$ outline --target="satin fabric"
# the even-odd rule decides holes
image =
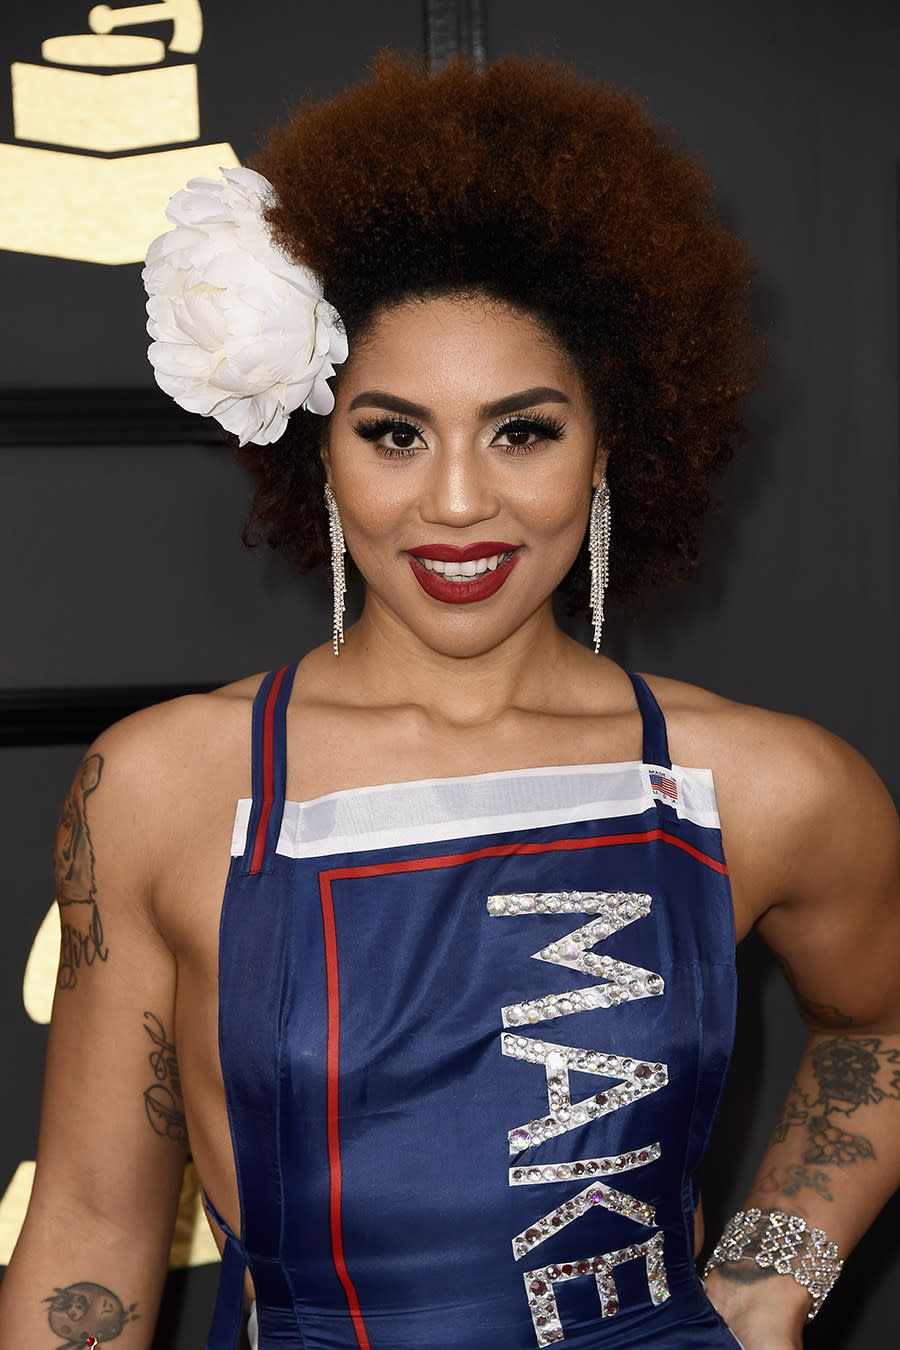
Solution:
[[[632,676],[644,720],[644,763],[656,767],[656,793],[632,813],[482,833],[478,820],[450,820],[444,838],[329,855],[321,841],[309,857],[283,853],[284,716],[293,669],[264,681],[254,713],[254,798],[243,851],[233,858],[223,905],[220,938],[220,1048],[241,1204],[242,1231],[229,1234],[208,1350],[233,1350],[238,1336],[244,1269],[249,1266],[257,1296],[258,1350],[535,1350],[546,1336],[528,1302],[538,1268],[577,1273],[553,1284],[562,1342],[575,1350],[627,1347],[697,1350],[738,1344],[706,1298],[692,1261],[695,1172],[708,1138],[732,1049],[735,994],[733,917],[719,831],[681,815],[665,794],[675,789],[662,716],[645,684]],[[619,892],[650,895],[651,909],[590,949],[662,977],[664,993],[516,1026],[522,1038],[664,1066],[668,1082],[604,1115],[511,1154],[508,1134],[551,1112],[545,1066],[503,1053],[501,1008],[597,984],[597,978],[535,956],[590,921],[590,912],[491,914],[491,895]],[[518,1257],[512,1240],[584,1189],[585,1178],[511,1184],[511,1171],[656,1150],[660,1157],[602,1180],[653,1211],[647,1223],[598,1203]],[[668,1297],[653,1300],[644,1258],[624,1259],[614,1270],[618,1308],[604,1316],[594,1275],[571,1264],[631,1248],[661,1232]],[[623,1077],[571,1069],[568,1082],[573,1105],[616,1087]],[[492,775],[491,791],[503,799],[503,775]],[[552,771],[541,788],[553,794]]]
[[[255,1301],[251,1305],[247,1329],[250,1350],[258,1350],[259,1346],[258,1324]],[[738,1350],[744,1350],[743,1344],[728,1330],[728,1338],[725,1342],[718,1341],[713,1344],[724,1344],[738,1347]]]

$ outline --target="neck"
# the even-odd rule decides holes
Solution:
[[[335,672],[348,696],[372,704],[409,705],[418,707],[436,722],[461,728],[487,725],[512,708],[549,710],[565,687],[565,669],[590,655],[558,628],[549,600],[518,629],[496,645],[472,655],[452,655],[429,646],[390,611],[368,598],[361,619],[348,631],[340,657],[340,670]]]

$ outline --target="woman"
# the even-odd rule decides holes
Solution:
[[[460,65],[436,79],[384,60],[370,83],[299,115],[273,138],[259,166],[274,189],[244,170],[179,195],[146,269],[157,379],[185,405],[214,415],[236,435],[257,482],[254,529],[304,568],[331,555],[335,584],[335,640],[287,669],[146,711],[103,734],[85,761],[63,812],[57,864],[65,951],[77,953],[55,1007],[37,1176],[30,1212],[2,1293],[5,1334],[28,1346],[49,1343],[148,1347],[188,1137],[225,1259],[210,1348],[234,1347],[245,1297],[257,1299],[258,1346],[507,1349],[548,1345],[789,1350],[898,1178],[898,824],[885,791],[855,753],[820,729],[664,679],[634,677],[565,636],[552,617],[556,588],[590,607],[599,644],[612,516],[610,586],[627,598],[691,568],[711,473],[727,456],[750,377],[744,253],[711,212],[703,178],[623,97],[552,67],[505,62],[479,77]],[[704,1288],[693,1268],[697,1171],[728,1063],[734,1007],[734,941],[755,925],[789,972],[812,1033],[788,1103],[743,1209],[717,1250]],[[343,632],[344,542],[367,587],[361,619]],[[86,1103],[68,1066],[87,1051],[98,1092]]]

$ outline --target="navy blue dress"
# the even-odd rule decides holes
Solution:
[[[285,717],[293,667],[266,677],[253,708],[253,800],[239,803],[220,931],[220,1049],[241,1205],[241,1232],[229,1233],[208,1350],[233,1350],[238,1336],[245,1266],[256,1284],[260,1350],[531,1350],[561,1341],[572,1350],[731,1347],[737,1343],[706,1298],[692,1262],[695,1174],[716,1112],[732,1044],[735,997],[733,916],[710,771],[671,766],[662,713],[642,679],[632,676],[644,724],[643,762],[512,771],[340,791],[304,804],[285,802]]]

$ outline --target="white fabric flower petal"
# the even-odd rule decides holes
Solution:
[[[274,202],[275,192],[270,182],[261,174],[245,166],[236,166],[220,169],[223,178],[228,185],[238,188],[246,201],[253,204],[254,208]],[[210,180],[220,186],[219,180]]]
[[[222,196],[217,193],[181,190],[173,199],[166,213],[168,218],[178,227],[202,228],[207,225],[223,224],[232,226],[232,214]]]
[[[219,420],[222,410],[231,404],[244,401],[231,398],[209,385],[167,375],[159,370],[155,370],[155,376],[158,386],[187,411],[194,412],[204,416],[214,416]]]
[[[221,353],[213,353],[193,344],[186,343],[154,342],[151,346],[151,361],[157,371],[184,379],[208,380],[215,372],[222,359]]]
[[[269,444],[283,435],[290,413],[300,406],[323,416],[333,411],[334,397],[328,381],[347,356],[347,340],[339,315],[323,297],[319,279],[307,268],[292,261],[270,238],[264,212],[276,200],[273,187],[262,175],[243,167],[222,170],[222,179],[193,178],[171,201],[166,213],[174,227],[151,243],[142,276],[148,295],[149,355],[158,384],[184,408],[214,417],[243,443]]]
[[[280,438],[287,426],[288,416],[277,400],[270,398],[239,399],[230,401],[228,406],[216,412],[215,417],[225,429],[238,437],[242,446],[251,441],[258,444],[268,444]]]
[[[317,333],[322,332],[323,340],[327,338],[328,342],[327,349],[330,361],[334,364],[342,364],[346,361],[348,354],[348,343],[345,329],[338,313],[327,301],[321,300],[316,308],[317,328]]]
[[[174,313],[186,337],[209,350],[221,349],[225,334],[225,326],[223,312],[208,293],[194,289],[186,292],[182,303]]]
[[[329,415],[334,407],[334,394],[327,382],[324,370],[316,379],[312,389],[305,401],[305,406],[309,411],[319,415]],[[329,368],[329,374],[333,374],[334,370]]]
[[[176,341],[179,335],[179,331],[174,313],[174,307],[168,296],[160,294],[151,297],[147,303],[147,311],[148,315],[147,330],[153,341]]]

